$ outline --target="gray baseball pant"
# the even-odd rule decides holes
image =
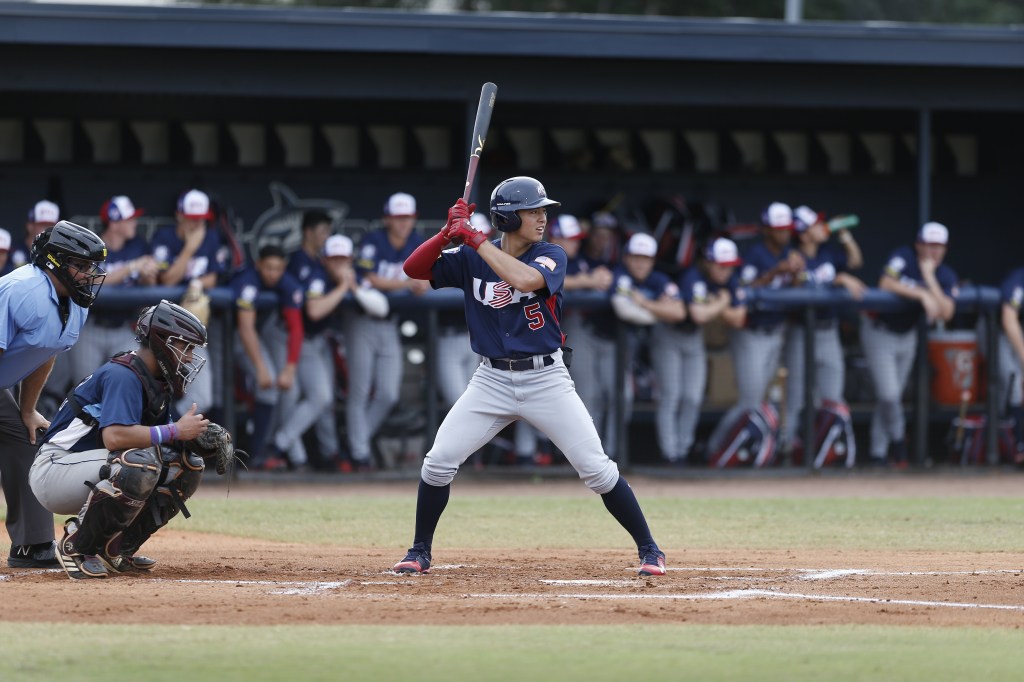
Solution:
[[[656,413],[656,421],[658,440],[662,455],[667,461],[680,461],[685,459],[694,443],[694,438],[706,386],[707,374],[706,353],[701,329],[685,331],[663,325],[657,325],[652,332],[652,362],[656,377],[659,394]]]
[[[94,372],[114,355],[121,352],[138,349],[138,344],[135,340],[135,332],[130,324],[116,327],[106,327],[87,322],[80,334],[79,340],[67,353],[72,368],[73,380],[76,384]]]
[[[902,405],[902,395],[914,363],[917,345],[917,333],[913,330],[898,333],[890,331],[870,318],[862,317],[860,328],[860,338],[869,372],[874,385],[876,402],[871,423],[870,456],[877,459],[886,458],[891,442],[904,440],[905,435],[905,417]]]
[[[433,446],[426,455],[421,470],[422,481],[436,487],[448,485],[454,478],[460,465],[474,452],[488,442],[513,420],[524,419],[541,431],[548,434],[589,488],[600,495],[613,489],[619,478],[617,467],[602,450],[600,438],[585,407],[573,388],[573,383],[561,359],[561,351],[556,351],[554,364],[544,368],[537,355],[536,369],[523,371],[505,371],[492,368],[486,360],[480,365],[465,392],[451,409],[438,429]]]
[[[296,371],[296,382],[291,390],[285,392],[280,396],[279,411],[279,427],[274,438],[274,444],[282,452],[286,452],[293,463],[300,464],[308,460],[302,437],[311,426],[322,422],[335,424],[333,416],[335,371],[329,343],[323,335],[305,338]],[[332,442],[329,438],[326,444],[321,438],[320,445],[325,456],[338,454],[338,439],[335,431]],[[328,435],[317,430],[318,438]]]
[[[615,341],[598,337],[575,316],[568,319],[563,329],[567,335],[567,343],[574,351],[570,373],[575,385],[575,389],[590,414],[604,445],[605,452],[614,459],[617,442],[617,427],[615,417],[616,370],[615,363],[616,354]],[[632,411],[633,387],[627,376],[626,391],[624,397],[627,420]]]
[[[764,400],[766,391],[778,369],[785,333],[785,326],[781,325],[771,330],[757,329],[741,329],[732,331],[729,343],[737,382],[738,396],[737,403],[726,412],[716,426],[708,442],[709,450],[714,451],[719,447],[733,425],[745,413],[760,406]]]
[[[839,336],[838,322],[832,319],[830,323],[814,330],[815,394],[810,404],[817,406],[821,400],[842,402],[845,377],[844,358]],[[787,329],[784,349],[785,365],[788,369],[784,426],[780,439],[783,444],[792,444],[801,427],[800,417],[806,401],[805,390],[805,351],[804,326],[792,324]]]
[[[392,319],[380,320],[360,315],[349,319],[345,332],[349,373],[346,421],[351,456],[354,461],[365,462],[371,458],[371,438],[378,430],[398,400],[400,391],[403,368],[403,358],[397,323]]]

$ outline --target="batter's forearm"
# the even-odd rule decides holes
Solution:
[[[490,242],[483,242],[477,252],[502,280],[517,290],[523,292],[533,292],[546,287],[546,282],[543,276],[537,269],[523,263],[500,249]]]

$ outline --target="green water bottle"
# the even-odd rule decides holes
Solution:
[[[859,225],[859,216],[850,214],[836,216],[828,220],[828,224],[830,232],[837,232],[846,229],[850,229]]]

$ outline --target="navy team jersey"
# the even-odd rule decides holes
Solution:
[[[609,297],[616,293],[625,293],[631,290],[636,290],[649,300],[657,300],[664,296],[676,299],[680,298],[679,289],[675,282],[667,275],[657,270],[652,270],[646,279],[642,281],[636,281],[624,265],[618,265],[612,271],[612,282],[607,293]],[[594,323],[594,327],[598,334],[605,338],[613,338],[615,334],[615,325],[619,324],[618,318],[611,314]]]
[[[27,264],[30,262],[30,250],[25,244],[19,244],[10,251],[8,266],[11,271],[12,270]]]
[[[274,313],[273,309],[261,308],[256,308],[255,303],[257,297],[263,291],[274,293],[277,297],[280,309],[302,309],[304,301],[302,285],[288,272],[284,273],[276,286],[270,287],[264,284],[254,266],[250,266],[233,276],[230,285],[235,299],[236,307],[241,310],[257,310],[257,329],[261,328],[264,323]]]
[[[334,285],[327,272],[318,258],[311,257],[302,249],[291,255],[286,271],[299,283],[307,300],[323,297]],[[303,322],[306,337],[314,337],[325,331],[330,325],[330,315],[316,321],[309,319],[303,305]],[[351,294],[346,294],[347,299]]]
[[[901,247],[892,253],[883,270],[884,274],[909,287],[925,287],[919,266],[915,249],[911,247]],[[919,308],[899,313],[879,313],[876,318],[891,331],[901,333],[914,329],[923,312]],[[951,297],[956,297],[958,278],[954,271],[947,265],[941,264],[936,270],[935,276],[942,290]]]
[[[190,260],[186,269],[183,282],[211,273],[220,274],[226,270],[227,254],[222,250],[219,232],[207,225],[204,240]],[[159,229],[153,237],[151,245],[152,254],[161,270],[167,270],[184,248],[184,241],[178,237],[174,226],[166,226]]]
[[[400,280],[408,279],[403,269],[404,262],[421,243],[422,239],[416,232],[412,232],[403,247],[396,250],[391,244],[385,229],[379,229],[365,234],[360,243],[355,266],[357,275],[360,280],[368,273],[373,273],[385,279]]]
[[[1017,312],[1019,321],[1024,319],[1024,289],[1024,267],[1013,270],[1003,282],[1001,288],[1001,302],[1012,307]]]
[[[445,250],[433,266],[431,283],[434,288],[453,287],[462,289],[465,295],[465,310],[472,350],[480,355],[491,358],[519,358],[552,353],[562,346],[563,340],[560,324],[566,261],[565,251],[559,246],[544,241],[530,246],[518,260],[536,269],[543,275],[546,287],[535,292],[520,292],[501,280],[474,249],[461,246]],[[500,239],[493,242],[500,249]]]
[[[138,236],[126,242],[120,250],[116,251],[108,250],[108,255],[103,267],[108,273],[113,273],[128,267],[129,262],[149,254],[149,248],[145,240]],[[93,321],[108,326],[122,326],[134,322],[137,317],[137,313],[130,310],[101,310],[94,313]],[[130,275],[118,284],[108,286],[125,288],[139,286],[139,278],[137,273],[134,275]]]
[[[112,425],[132,426],[140,424],[143,416],[144,389],[140,380],[129,367],[109,361],[87,377],[72,391],[79,406],[95,421],[90,425],[84,423],[67,401],[61,405],[42,441],[51,443],[68,451],[76,452],[104,448],[101,437],[102,428]],[[171,418],[167,409],[159,418],[159,423],[169,423]]]
[[[777,255],[771,252],[761,240],[752,245],[744,255],[739,277],[741,286],[749,286],[757,278],[788,259],[790,253],[793,249],[788,245]],[[752,329],[772,329],[783,323],[786,318],[786,313],[781,312],[752,309],[748,312],[746,327]],[[770,289],[778,289],[792,284],[792,275],[786,274],[781,274],[774,277],[772,281],[763,286]]]
[[[806,265],[804,276],[807,286],[818,287],[830,287],[835,285],[836,275],[848,271],[848,259],[844,249],[837,248],[831,244],[823,244],[813,258],[803,254]],[[832,320],[839,316],[839,310],[837,306],[816,308],[815,313],[817,320]]]
[[[741,306],[738,296],[738,273],[734,271],[725,285],[720,285],[707,278],[701,267],[693,266],[684,271],[680,277],[678,285],[682,299],[687,306],[693,303],[704,304],[709,303],[711,296],[724,288],[730,293],[731,307]],[[692,332],[698,330],[698,326],[689,314],[686,319],[674,325],[678,330]]]

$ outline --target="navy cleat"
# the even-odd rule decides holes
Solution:
[[[57,568],[61,565],[56,556],[55,542],[51,542],[11,547],[7,563],[10,568]]]
[[[665,554],[655,545],[646,545],[638,549],[641,564],[639,571],[639,576],[660,576],[666,574],[665,559]]]
[[[413,573],[424,574],[429,573],[431,557],[429,549],[418,543],[408,550],[407,556],[393,567],[393,572],[401,574],[409,574]]]

